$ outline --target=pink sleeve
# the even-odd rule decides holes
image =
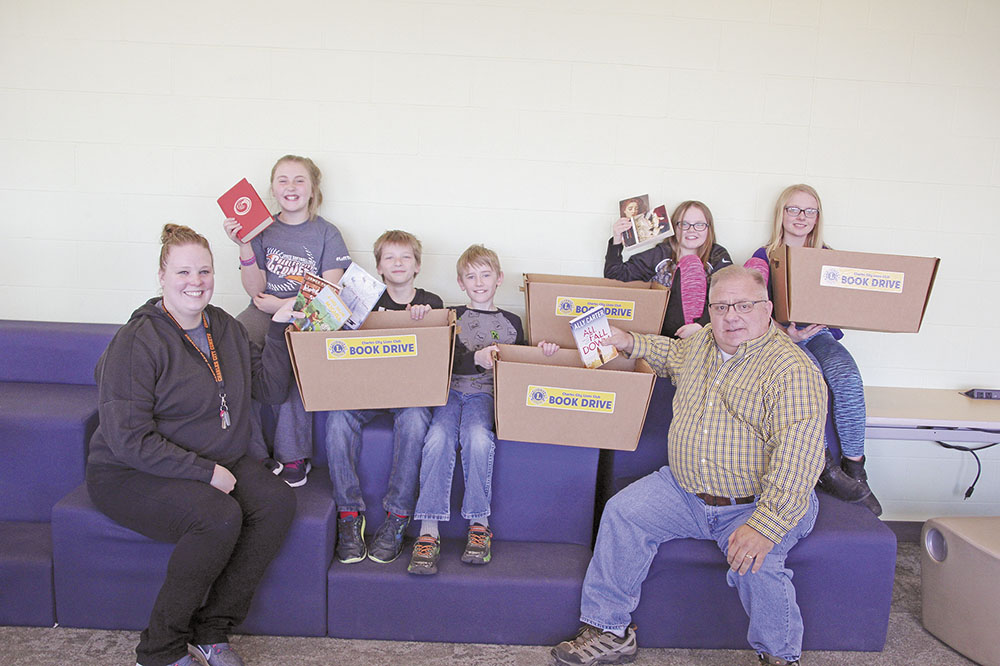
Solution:
[[[687,255],[680,258],[678,262],[679,284],[683,314],[685,324],[693,323],[700,318],[704,311],[707,291],[707,277],[705,268],[699,257],[695,255]]]
[[[744,265],[744,268],[756,270],[762,275],[766,284],[769,282],[769,267],[768,262],[758,257],[754,256],[747,260]]]

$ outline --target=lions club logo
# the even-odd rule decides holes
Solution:
[[[560,298],[557,304],[557,310],[561,313],[573,313],[574,305],[572,300],[568,298]]]
[[[327,342],[327,352],[328,358],[343,358],[347,353],[347,346],[343,340],[339,339],[329,339]]]
[[[841,280],[841,274],[838,268],[834,267],[826,267],[822,275],[822,284],[839,284]]]
[[[542,388],[536,387],[529,392],[529,400],[531,404],[538,405],[543,405],[547,403],[548,399],[547,392]]]
[[[234,212],[240,216],[248,214],[250,212],[252,205],[251,199],[246,196],[238,198],[234,205]]]

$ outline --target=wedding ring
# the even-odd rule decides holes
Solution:
[[[750,558],[748,559],[752,559],[756,556],[750,554],[746,554],[744,557],[744,559]]]

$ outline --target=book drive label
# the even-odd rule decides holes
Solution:
[[[616,394],[612,392],[605,392],[562,388],[545,386],[529,385],[527,389],[526,406],[531,407],[539,407],[610,414],[614,412]]]
[[[889,293],[902,293],[905,273],[824,265],[821,270],[820,285],[842,288]]]
[[[634,317],[635,301],[621,301],[560,296],[556,298],[555,316],[575,317],[591,309],[601,306],[605,308],[607,319],[627,320],[631,321]]]
[[[417,340],[414,334],[407,335],[367,337],[363,338],[326,338],[326,344],[327,360],[340,360],[386,358],[417,356]]]

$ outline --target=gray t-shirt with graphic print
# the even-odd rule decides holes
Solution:
[[[323,272],[332,269],[346,269],[352,262],[341,234],[335,226],[321,217],[296,225],[288,225],[276,219],[269,227],[251,241],[258,266],[266,272],[265,293],[286,299],[296,295],[301,284],[301,276],[307,272],[322,276]]]

